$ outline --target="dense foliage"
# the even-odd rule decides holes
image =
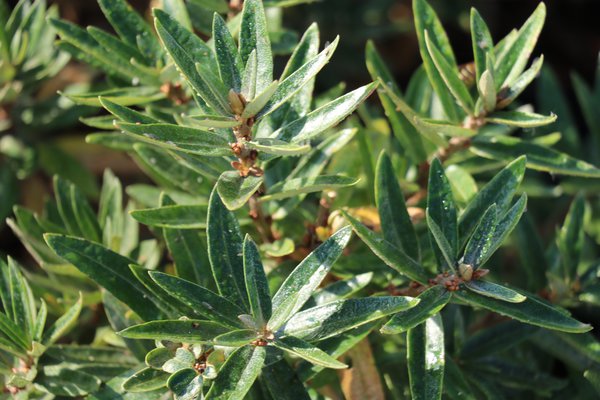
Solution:
[[[366,43],[365,61],[373,82],[346,92],[344,83],[328,82],[326,91],[316,93],[314,80],[334,55],[340,38],[321,38],[317,24],[311,24],[301,36],[282,26],[282,10],[307,0],[164,0],[156,2],[150,22],[123,0],[97,0],[114,33],[95,27],[84,28],[64,20],[43,0],[21,0],[12,11],[0,0],[0,129],[6,133],[0,141],[0,218],[12,213],[6,224],[31,255],[31,260],[0,259],[0,398],[31,399],[73,398],[104,399],[430,399],[597,398],[600,394],[600,345],[593,333],[600,304],[600,227],[597,204],[600,152],[600,86],[591,89],[575,75],[574,87],[591,135],[581,135],[552,70],[543,67],[543,55],[531,61],[547,12],[542,2],[520,28],[495,41],[480,13],[471,9],[472,62],[460,65],[436,12],[425,0],[413,0],[414,22],[422,63],[403,92],[373,42]],[[111,170],[104,171],[102,187],[72,159],[41,140],[40,130],[72,125],[75,118],[95,130],[85,141],[130,155],[152,181],[125,186]],[[52,196],[38,213],[16,203],[19,182],[39,167],[53,177]],[[67,85],[59,96],[39,97],[43,80],[59,73],[71,58],[90,66],[102,80]],[[519,97],[541,73],[536,110]]]

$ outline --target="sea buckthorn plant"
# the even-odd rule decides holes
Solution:
[[[62,93],[70,101],[98,112],[80,121],[97,130],[86,141],[128,154],[150,179],[124,186],[113,172],[106,170],[98,198],[91,201],[71,177],[54,176],[53,196],[39,212],[16,205],[7,224],[32,257],[19,263],[13,258],[0,259],[0,341],[1,399],[220,399],[466,399],[597,398],[600,394],[600,345],[594,333],[600,301],[598,203],[598,93],[575,75],[573,82],[591,135],[581,135],[553,74],[540,57],[530,62],[547,13],[542,2],[520,28],[496,42],[479,12],[471,10],[472,60],[459,64],[438,16],[426,0],[413,0],[414,23],[422,62],[403,93],[372,41],[366,44],[366,68],[373,82],[346,92],[344,83],[329,84],[324,92],[315,90],[317,76],[333,56],[340,39],[331,38],[322,45],[318,26],[312,23],[301,36],[282,26],[282,8],[311,1],[289,0],[157,0],[148,20],[123,0],[97,0],[115,34],[93,27],[84,29],[51,13],[43,27],[57,31],[56,54],[68,53],[106,78],[85,93]],[[0,38],[3,71],[20,52],[38,55],[11,43],[26,40],[27,24],[11,40]],[[535,107],[519,98],[541,72]],[[30,7],[42,16],[45,3],[20,1],[13,16]]]

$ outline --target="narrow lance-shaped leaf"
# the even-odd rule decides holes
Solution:
[[[404,114],[397,112],[396,107],[384,90],[380,88],[378,94],[385,112],[395,136],[406,151],[406,156],[418,162],[423,161],[427,156],[421,139],[413,125]],[[393,75],[386,66],[372,41],[368,41],[366,47],[366,60],[367,68],[371,76],[374,81],[380,79],[388,85],[396,92],[397,96],[401,96],[400,90],[394,82]]]
[[[424,284],[428,283],[428,278],[427,274],[422,266],[402,251],[378,236],[377,234],[369,229],[357,220],[344,211],[342,211],[343,215],[349,222],[358,235],[376,255],[384,261],[387,265],[401,273],[418,282]]]
[[[319,365],[327,368],[340,369],[347,368],[348,366],[332,357],[322,350],[302,340],[292,336],[293,337],[288,337],[274,340],[273,345],[291,354],[304,359],[316,365]]]
[[[168,340],[176,342],[193,343],[209,343],[216,337],[229,331],[228,327],[213,321],[193,320],[183,319],[185,320],[169,320],[153,321],[130,327],[119,332],[119,335],[126,338],[137,339]]]
[[[417,305],[405,311],[400,312],[394,315],[380,330],[382,334],[398,334],[413,328],[429,319],[442,310],[445,305],[451,300],[451,293],[442,285],[435,285],[422,293],[418,296],[419,302]]]
[[[245,346],[238,349],[231,354],[221,368],[218,375],[206,396],[206,400],[243,400],[245,396],[260,373],[266,357],[266,349],[261,346]]]
[[[230,107],[226,99],[213,91],[208,80],[204,80],[214,77],[217,69],[211,50],[202,40],[193,33],[189,31],[182,26],[175,20],[163,11],[155,8],[154,11],[156,30],[165,48],[177,66],[181,73],[191,86],[205,102],[217,112],[223,115],[231,115]],[[203,77],[198,71],[196,67],[197,62],[201,64],[207,72],[212,72],[211,77]]]
[[[239,93],[241,90],[243,64],[234,40],[222,17],[216,12],[213,19],[213,37],[216,57],[219,69],[221,79],[228,87]]]
[[[506,287],[485,281],[477,280],[465,282],[465,286],[470,290],[481,295],[503,301],[513,303],[520,303],[526,300],[526,297],[513,290]]]
[[[258,248],[251,238],[247,235],[244,241],[243,260],[244,258],[244,272],[247,292],[252,314],[260,325],[258,326],[263,326],[270,319],[272,309],[268,283]]]
[[[381,229],[385,240],[397,247],[402,249],[412,258],[418,261],[420,257],[419,245],[414,228],[407,210],[403,194],[396,178],[390,158],[382,151],[377,164],[375,189],[376,202],[381,222]]]
[[[432,245],[437,245],[437,249],[445,261],[447,266],[453,269],[455,269],[457,261],[457,256],[455,251],[452,246],[448,241],[441,227],[437,224],[435,220],[431,215],[429,208],[426,208],[426,217],[427,225],[429,229],[430,236],[433,240]]]
[[[49,346],[53,344],[62,336],[67,333],[70,329],[74,327],[77,319],[78,318],[82,308],[82,298],[80,294],[78,301],[72,306],[50,327],[45,331],[42,338],[42,342],[45,346]]]
[[[578,195],[574,200],[565,219],[564,223],[560,231],[557,239],[559,250],[561,254],[561,259],[563,270],[563,276],[568,279],[574,279],[579,265],[583,244],[585,237],[584,224],[585,220],[586,206],[585,200],[582,195]]]
[[[484,265],[487,261],[502,244],[504,241],[517,225],[526,208],[527,202],[527,195],[523,194],[515,204],[507,211],[505,215],[501,217],[499,215],[493,234],[490,241],[490,245],[486,253],[481,256],[480,265]]]
[[[151,271],[149,274],[154,281],[171,296],[194,310],[199,314],[211,320],[234,327],[238,328],[242,327],[242,323],[237,317],[245,312],[239,306],[228,299],[213,292],[203,287],[174,276],[155,271]]]
[[[336,336],[342,333],[383,317],[412,308],[419,303],[418,299],[409,297],[392,296],[388,297],[375,297],[341,300],[336,301],[304,310],[296,314],[286,322],[276,334],[277,337],[283,337],[292,336],[310,341],[321,340]]]
[[[568,155],[535,143],[521,140],[515,137],[482,137],[473,138],[471,150],[476,154],[486,158],[507,161],[523,155],[527,155],[527,166],[532,169],[551,173],[594,178],[600,177],[600,169],[584,161],[576,159]]]
[[[506,107],[512,103],[530,84],[539,74],[544,61],[544,56],[542,55],[534,61],[530,68],[521,75],[507,88],[500,92],[498,98],[497,109],[501,109]],[[564,114],[555,110],[556,114],[561,116],[561,121],[569,117]],[[564,130],[560,129],[561,133]]]
[[[299,142],[310,140],[315,138],[328,129],[336,125],[353,112],[377,87],[377,83],[371,83],[326,104],[304,116],[279,129],[273,133],[272,137],[286,141]]]
[[[436,158],[431,162],[428,189],[427,208],[429,217],[439,228],[441,234],[449,244],[447,257],[455,261],[458,247],[458,238],[457,215],[456,208],[451,187],[447,178],[445,175],[443,167],[440,161]],[[453,263],[448,266],[452,267]]]
[[[177,150],[186,153],[209,156],[230,156],[232,152],[227,139],[214,133],[198,129],[185,127],[172,124],[156,124],[142,125],[120,122],[116,125],[128,134],[132,135],[139,140],[150,143],[169,150]]]
[[[489,123],[500,124],[524,128],[531,128],[543,126],[553,123],[557,119],[556,115],[552,113],[548,116],[521,111],[497,111],[486,116],[485,120]]]
[[[328,273],[338,258],[349,241],[352,233],[351,229],[349,228],[343,228],[337,232],[304,259],[287,278],[273,297],[272,301],[273,311],[272,315],[268,322],[269,329],[273,330],[277,330],[299,310],[309,298]]]
[[[340,188],[354,185],[358,183],[358,179],[353,178],[340,175],[320,175],[322,176],[303,178],[295,178],[279,182],[268,189],[268,193],[260,197],[258,201],[267,201],[284,199],[301,194],[315,192],[330,189]]]
[[[121,38],[127,43],[132,46],[139,47],[144,54],[149,57],[155,57],[156,54],[160,54],[160,47],[149,25],[143,19],[140,15],[136,13],[130,5],[125,0],[99,0],[99,4],[104,14]]]
[[[444,332],[441,315],[437,314],[416,327],[408,331],[407,338],[407,359],[412,399],[417,400],[428,400],[441,399],[443,388],[444,369],[445,363],[444,336]]]
[[[471,8],[470,19],[471,34],[474,58],[476,70],[476,82],[480,81],[484,72],[488,68],[487,63],[488,54],[493,60],[494,56],[494,45],[493,40],[487,25],[479,13],[475,8]]]
[[[326,65],[334,53],[339,41],[339,36],[334,41],[315,57],[300,67],[284,79],[280,83],[267,104],[260,112],[257,117],[261,118],[269,114],[278,108],[300,90],[317,75],[320,70]]]
[[[476,269],[482,264],[482,260],[489,258],[492,241],[495,232],[497,221],[497,208],[495,204],[492,204],[482,216],[478,225],[475,229],[468,243],[467,244],[462,262]]]
[[[142,223],[149,226],[154,226],[163,228],[182,229],[202,229],[206,227],[207,205],[168,205],[166,206],[151,209],[133,210],[130,214],[133,218]]]
[[[432,7],[424,0],[417,0],[413,2],[413,10],[415,22],[415,26],[419,44],[420,53],[423,60],[423,64],[432,86],[438,95],[443,106],[444,111],[450,120],[455,122],[460,119],[459,111],[452,96],[439,73],[433,61],[427,48],[425,37],[425,31],[430,32],[430,38],[443,55],[447,63],[456,64],[455,57],[451,47],[446,33],[440,22],[438,17]]]
[[[220,294],[238,304],[245,310],[249,309],[245,284],[243,261],[243,238],[236,217],[224,205],[216,189],[212,192],[209,203],[207,231],[208,249],[209,258],[215,281]]]
[[[432,59],[439,73],[451,94],[455,97],[459,104],[468,114],[472,114],[474,108],[473,101],[468,89],[463,81],[460,79],[457,66],[449,63],[448,61],[430,38],[429,32],[425,30],[424,35],[427,48]]]
[[[458,291],[453,294],[460,299],[474,306],[482,307],[487,309],[520,321],[526,323],[549,329],[573,333],[577,333],[586,332],[592,329],[590,325],[582,323],[570,317],[564,310],[560,310],[528,295],[525,301],[518,303],[512,303],[492,298],[468,291]]]
[[[239,41],[239,51],[243,62],[247,62],[250,55],[253,51],[256,51],[257,68],[256,77],[256,93],[262,92],[273,81],[273,59],[267,26],[266,18],[261,0],[248,0],[244,2],[244,7],[242,13],[242,18]]]
[[[135,277],[129,268],[133,261],[101,246],[83,239],[56,234],[45,234],[45,239],[49,247],[64,259],[72,264],[127,305],[144,319],[152,319],[159,316],[160,312],[153,302],[147,300],[152,297],[143,286]]]
[[[480,190],[460,216],[459,229],[461,240],[461,245],[467,241],[478,222],[480,217],[492,204],[496,204],[499,212],[503,212],[508,208],[513,197],[524,176],[526,164],[526,160],[525,156],[521,156],[513,161],[497,174]]]
[[[497,57],[495,69],[496,73],[497,90],[512,83],[523,71],[534,48],[544,23],[546,12],[546,8],[544,3],[540,3],[534,12],[520,29],[517,36],[512,44],[502,54]]]

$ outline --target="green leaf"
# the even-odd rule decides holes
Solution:
[[[561,257],[561,261],[563,269],[563,276],[570,281],[576,279],[577,269],[580,263],[581,255],[585,238],[584,223],[585,225],[586,204],[585,199],[582,195],[578,195],[573,201],[571,205],[562,227],[558,235],[557,242]]]
[[[225,333],[216,337],[214,340],[215,345],[233,347],[240,347],[249,344],[254,341],[258,339],[261,335],[254,329],[239,329],[241,330],[236,330]]]
[[[245,177],[241,176],[237,171],[227,171],[222,173],[217,182],[216,189],[222,201],[229,210],[236,210],[244,206],[250,198],[260,188],[263,183],[263,177],[249,176]]]
[[[183,76],[197,94],[215,111],[224,116],[231,115],[231,109],[225,93],[216,91],[216,86],[223,85],[216,75],[217,68],[212,51],[201,39],[181,25],[174,19],[163,11],[155,8],[153,11],[155,19],[155,27],[164,47],[167,51]],[[202,75],[197,68],[197,63],[201,63]]]
[[[128,134],[132,135],[138,139],[163,148],[171,150],[177,150],[186,153],[210,156],[230,156],[232,152],[227,139],[216,134],[207,131],[170,124],[156,124],[142,125],[120,122],[116,125]]]
[[[492,240],[494,236],[497,223],[497,208],[495,204],[492,204],[486,211],[481,218],[466,246],[462,262],[463,263],[471,266],[475,269],[482,265],[482,260],[487,260],[491,255]]]
[[[76,206],[71,198],[71,184],[58,176],[54,176],[53,181],[54,193],[55,193],[57,208],[63,223],[66,228],[68,233],[80,237],[84,235],[80,228],[75,212],[74,206]]]
[[[474,199],[478,192],[478,188],[474,178],[465,168],[457,165],[450,165],[445,172],[448,179],[452,187],[454,197],[458,204],[465,205],[470,203]],[[460,232],[460,222],[459,224],[459,234]]]
[[[213,20],[213,36],[216,58],[218,64],[221,80],[225,83],[227,87],[232,89],[238,93],[241,91],[241,79],[243,68],[243,64],[234,40],[222,17],[215,12]]]
[[[499,213],[503,213],[508,208],[515,193],[524,176],[526,164],[526,159],[524,155],[515,159],[497,174],[483,187],[480,190],[460,216],[459,225],[459,230],[461,239],[461,243],[465,243],[478,223],[480,217],[492,204],[496,204]]]
[[[130,214],[133,218],[142,223],[149,226],[154,226],[163,228],[182,229],[202,229],[206,228],[207,205],[170,205],[162,207],[138,210],[134,210]]]
[[[147,301],[152,297],[145,288],[135,277],[129,268],[133,261],[101,246],[83,239],[57,234],[46,234],[44,237],[49,247],[53,249],[56,254],[72,264],[127,305],[144,319],[152,319],[161,314],[153,301]]]
[[[261,0],[248,0],[244,2],[239,40],[239,51],[243,62],[247,63],[249,57],[252,52],[256,51],[257,68],[256,77],[256,87],[255,92],[260,93],[270,85],[273,80],[273,60],[267,27],[266,18]]]
[[[548,116],[532,113],[520,111],[497,111],[486,116],[485,121],[489,123],[501,124],[523,128],[531,128],[538,127],[550,124],[556,121],[557,117],[554,113]]]
[[[82,297],[80,293],[78,301],[72,306],[50,327],[43,333],[42,344],[47,347],[53,344],[75,326],[78,317],[82,309]]]
[[[543,64],[544,56],[542,55],[534,61],[531,67],[516,79],[514,81],[509,87],[499,93],[499,97],[497,105],[498,110],[504,108],[513,103],[516,99],[529,85],[539,74]],[[561,120],[568,117],[558,111],[557,114],[561,116]]]
[[[496,60],[495,71],[497,90],[505,86],[510,86],[519,75],[523,72],[536,44],[538,38],[543,26],[546,14],[546,8],[544,3],[540,3],[534,12],[519,30],[517,36],[505,52],[499,54]]]
[[[214,279],[220,294],[238,304],[245,310],[249,309],[245,284],[243,261],[243,239],[237,219],[224,205],[216,190],[213,189],[209,202],[207,230],[208,253]]]
[[[216,337],[229,331],[228,327],[217,322],[209,321],[186,319],[170,320],[153,321],[138,325],[133,326],[119,332],[118,334],[126,338],[137,339],[167,340],[176,342],[191,343],[209,343]]]
[[[414,117],[413,124],[418,128],[421,133],[431,137],[439,134],[451,137],[471,137],[477,134],[476,130],[459,126],[447,121],[442,121],[431,119]]]
[[[267,387],[269,392],[273,398],[280,400],[310,400],[310,397],[298,376],[285,360],[281,360],[281,361],[263,366],[261,373],[263,378],[262,381]]]
[[[490,70],[485,70],[482,75],[480,80],[478,81],[477,88],[481,99],[483,103],[484,110],[487,112],[493,112],[496,108],[498,95],[495,86],[494,78]]]
[[[426,290],[418,296],[419,302],[417,305],[405,311],[400,312],[394,315],[380,330],[382,334],[398,334],[414,328],[440,312],[451,299],[451,294],[443,285],[435,285]]]
[[[339,41],[339,37],[335,37],[337,38],[319,54],[303,65],[299,67],[287,77],[283,78],[265,107],[258,113],[257,117],[262,118],[277,109],[299,91],[318,74],[318,73],[329,61],[335,51]]]
[[[418,304],[419,300],[415,298],[398,296],[391,297],[375,297],[341,300],[310,308],[295,314],[281,328],[275,336],[282,337],[293,336],[308,341],[321,340],[336,336],[342,333],[386,316],[410,309]]]
[[[470,290],[481,295],[504,301],[514,303],[521,303],[528,298],[506,287],[485,281],[478,280],[476,281],[469,281],[465,282],[465,286]]]
[[[30,287],[21,272],[20,267],[13,258],[9,257],[7,265],[0,257],[0,298],[2,302],[4,312],[8,318],[13,320],[19,327],[23,329],[25,335],[22,339],[26,342],[30,342],[34,337],[34,327],[36,323],[36,314],[35,301]]]
[[[187,368],[178,371],[171,375],[167,382],[167,387],[173,392],[175,400],[193,400],[198,399],[199,396],[202,396],[202,392],[203,378],[193,368]]]
[[[457,262],[457,255],[452,247],[446,238],[444,233],[441,228],[435,221],[431,216],[428,207],[426,210],[426,219],[427,225],[429,229],[430,235],[434,240],[436,245],[440,252],[448,267],[455,269]]]
[[[415,260],[420,260],[419,244],[414,228],[407,210],[405,200],[400,186],[397,179],[390,159],[385,152],[382,152],[377,163],[376,173],[375,190],[376,203],[380,218],[381,224],[381,229],[385,240],[396,247],[402,249],[408,255]]]
[[[165,228],[163,231],[164,238],[170,254],[175,264],[176,275],[186,280],[197,283],[206,282],[206,278],[210,275],[205,245],[200,238],[200,232],[195,230]],[[163,193],[161,199],[161,205],[170,205],[174,203],[172,199],[167,195]]]
[[[213,292],[205,288],[177,277],[156,271],[148,272],[153,280],[172,297],[195,310],[198,314],[216,322],[237,328],[242,327],[241,321],[237,317],[244,313],[240,307],[228,299]]]
[[[324,105],[304,116],[274,131],[271,137],[286,141],[290,140],[296,143],[314,139],[328,129],[338,124],[355,110],[377,87],[377,83],[372,83],[359,88]]]
[[[280,140],[268,138],[257,138],[252,141],[244,143],[247,148],[254,149],[260,152],[280,156],[294,156],[304,154],[311,150],[310,144],[303,145],[293,144]]]
[[[417,162],[421,162],[427,158],[423,143],[412,123],[401,113],[397,112],[396,107],[393,102],[383,89],[379,89],[378,92],[379,97],[394,134],[405,150],[406,148],[406,156]],[[392,74],[385,64],[372,41],[368,40],[366,47],[366,64],[372,79],[376,82],[379,78],[388,85],[395,92],[397,97],[401,97],[401,91],[394,82],[394,78]]]
[[[274,346],[283,350],[291,354],[304,359],[316,365],[322,366],[326,368],[341,369],[347,368],[349,366],[332,357],[322,350],[302,340],[292,336],[280,339],[276,339],[272,342]]]
[[[447,87],[450,92],[455,98],[460,106],[469,114],[473,114],[474,107],[473,100],[466,85],[460,78],[456,64],[451,64],[445,56],[432,41],[427,30],[425,30],[424,35],[426,46],[429,53],[434,64]]]
[[[102,106],[114,116],[118,118],[120,121],[125,122],[137,124],[152,124],[159,123],[160,121],[148,115],[123,106],[114,102],[113,102],[106,98],[100,96],[99,101]],[[113,124],[111,122],[111,126],[107,129],[112,129]],[[111,117],[111,121],[115,119]]]
[[[333,189],[346,187],[355,185],[359,180],[341,175],[322,175],[316,177],[288,179],[277,183],[268,189],[268,193],[258,198],[261,202],[273,200],[279,200],[295,196],[300,194],[316,192],[328,189]]]
[[[480,81],[484,73],[488,67],[487,62],[488,54],[493,60],[494,48],[494,44],[491,34],[487,25],[479,13],[475,8],[471,8],[470,17],[470,22],[472,43],[476,73],[476,82]]]
[[[443,388],[443,382],[445,361],[444,338],[444,332],[441,315],[437,314],[416,327],[409,330],[407,334],[407,361],[412,399],[417,400],[426,400],[441,399]]]
[[[245,66],[244,73],[242,79],[242,86],[241,93],[246,100],[250,100],[254,98],[256,94],[257,74],[258,65],[256,53],[256,50],[253,50],[249,56]]]
[[[452,261],[448,266],[453,268],[458,250],[458,239],[457,212],[450,184],[444,172],[443,166],[436,157],[431,163],[429,177],[427,202],[428,224],[430,220],[439,228],[439,235],[434,235],[437,242],[441,236],[447,241],[448,245],[445,249],[444,255]]]
[[[243,259],[244,261],[244,274],[250,309],[258,324],[262,326],[270,319],[272,310],[271,299],[268,283],[258,248],[248,234],[244,241]]]
[[[154,87],[138,86],[140,87],[124,87],[116,88],[95,92],[94,91],[78,94],[60,93],[77,104],[98,107],[102,106],[99,98],[113,102],[122,106],[141,105],[161,100],[165,98],[165,94],[159,91]]]
[[[265,106],[270,100],[274,95],[279,86],[279,82],[274,80],[271,84],[266,87],[263,91],[259,93],[246,105],[242,114],[242,118],[248,118],[256,116]]]
[[[482,307],[489,310],[529,324],[538,326],[549,329],[573,333],[579,333],[586,332],[592,329],[591,326],[580,322],[572,318],[564,311],[549,305],[531,296],[527,296],[526,300],[520,303],[512,303],[492,298],[468,291],[461,290],[453,293],[457,298],[470,304],[477,307]]]
[[[99,4],[104,14],[115,30],[123,40],[131,46],[138,47],[147,57],[154,57],[160,53],[160,46],[150,27],[139,14],[138,15],[127,2],[123,0],[99,0]]]
[[[584,373],[584,377],[591,383],[595,390],[597,394],[600,394],[600,371],[594,370],[586,370]]]
[[[191,31],[193,30],[192,23],[184,0],[162,0],[162,8],[169,14],[173,16],[187,29]]]
[[[161,370],[150,368],[145,368],[133,374],[133,375],[123,382],[122,386],[126,391],[134,393],[141,393],[151,391],[165,387],[170,375]]]
[[[592,178],[596,178],[600,177],[600,169],[584,161],[573,158],[568,155],[540,145],[513,137],[499,137],[501,136],[489,137],[480,136],[473,139],[471,150],[476,154],[486,158],[505,161],[512,160],[522,155],[527,155],[527,167],[536,170],[559,174]]]
[[[370,283],[373,277],[372,271],[367,273],[359,274],[349,279],[337,281],[320,289],[313,294],[313,299],[317,305],[322,305],[330,302],[347,298],[351,296],[365,287]]]
[[[417,0],[413,2],[413,10],[415,26],[418,39],[420,52],[424,67],[431,83],[441,102],[445,113],[451,121],[459,122],[459,112],[453,98],[436,67],[436,66],[428,51],[425,36],[425,30],[429,33],[431,41],[440,51],[447,63],[452,65],[456,65],[456,61],[446,33],[438,17],[432,7],[424,0]]]
[[[428,278],[427,274],[421,265],[402,251],[380,237],[357,220],[342,210],[344,216],[352,226],[356,233],[379,258],[392,268],[418,282],[424,284],[428,283]]]
[[[63,364],[47,365],[42,367],[36,378],[36,384],[41,386],[47,391],[57,396],[74,397],[81,397],[97,390],[101,383],[100,379],[87,373],[73,369],[69,364],[61,363]]]
[[[245,396],[260,373],[266,357],[266,348],[259,346],[244,346],[233,352],[226,361],[221,368],[218,375],[206,396],[206,400],[243,400]]]
[[[310,254],[301,262],[287,278],[273,297],[272,302],[273,313],[268,322],[269,329],[273,330],[277,330],[291,318],[306,302],[331,269],[334,263],[339,257],[349,241],[351,237],[351,229],[347,228],[342,228]]]
[[[476,359],[505,351],[521,343],[541,331],[539,328],[513,320],[509,320],[478,331],[468,338],[460,350],[460,356],[469,359]],[[549,336],[553,334],[543,331],[543,334]],[[573,335],[573,337],[579,338],[585,335]]]
[[[489,248],[485,254],[482,254],[482,258],[480,260],[480,265],[484,264],[502,244],[508,235],[514,230],[526,208],[527,202],[527,195],[523,194],[519,199],[502,218],[499,219],[495,226],[494,232],[490,242]]]

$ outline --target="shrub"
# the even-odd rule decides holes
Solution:
[[[595,398],[600,385],[600,352],[592,330],[598,299],[598,252],[593,192],[584,189],[600,172],[591,162],[597,159],[597,147],[586,148],[569,119],[563,122],[549,110],[566,108],[550,72],[544,72],[539,113],[518,98],[542,70],[543,56],[529,64],[547,12],[542,2],[524,24],[495,44],[485,22],[475,9],[471,13],[473,63],[458,65],[446,33],[433,9],[423,0],[412,1],[422,64],[403,93],[371,41],[366,46],[366,66],[374,82],[345,93],[343,84],[317,95],[314,90],[316,76],[335,53],[338,37],[321,48],[318,26],[313,23],[300,38],[280,25],[280,8],[304,2],[246,0],[241,7],[237,2],[164,0],[153,12],[154,27],[122,0],[98,0],[117,36],[94,27],[85,29],[51,16],[50,24],[60,35],[57,48],[97,68],[108,77],[102,89],[65,96],[79,105],[103,108],[108,114],[84,118],[82,122],[103,132],[89,134],[86,141],[128,153],[156,184],[127,185],[128,205],[120,180],[106,170],[96,212],[79,187],[58,175],[54,179],[54,198],[40,215],[17,205],[8,224],[40,267],[33,272],[12,259],[1,263],[0,351],[5,391],[16,398],[86,397],[92,399],[191,399],[452,398]],[[559,204],[559,215],[570,201],[566,217],[545,249],[538,228],[546,206],[542,197],[555,193],[576,195]],[[596,94],[575,77],[581,105],[596,105]],[[274,55],[290,55],[278,79],[274,79]],[[364,101],[376,90],[386,118],[380,118],[378,106]],[[597,121],[590,109],[585,113],[592,130]],[[548,131],[555,125],[566,135]],[[210,30],[205,16],[213,14]]]

